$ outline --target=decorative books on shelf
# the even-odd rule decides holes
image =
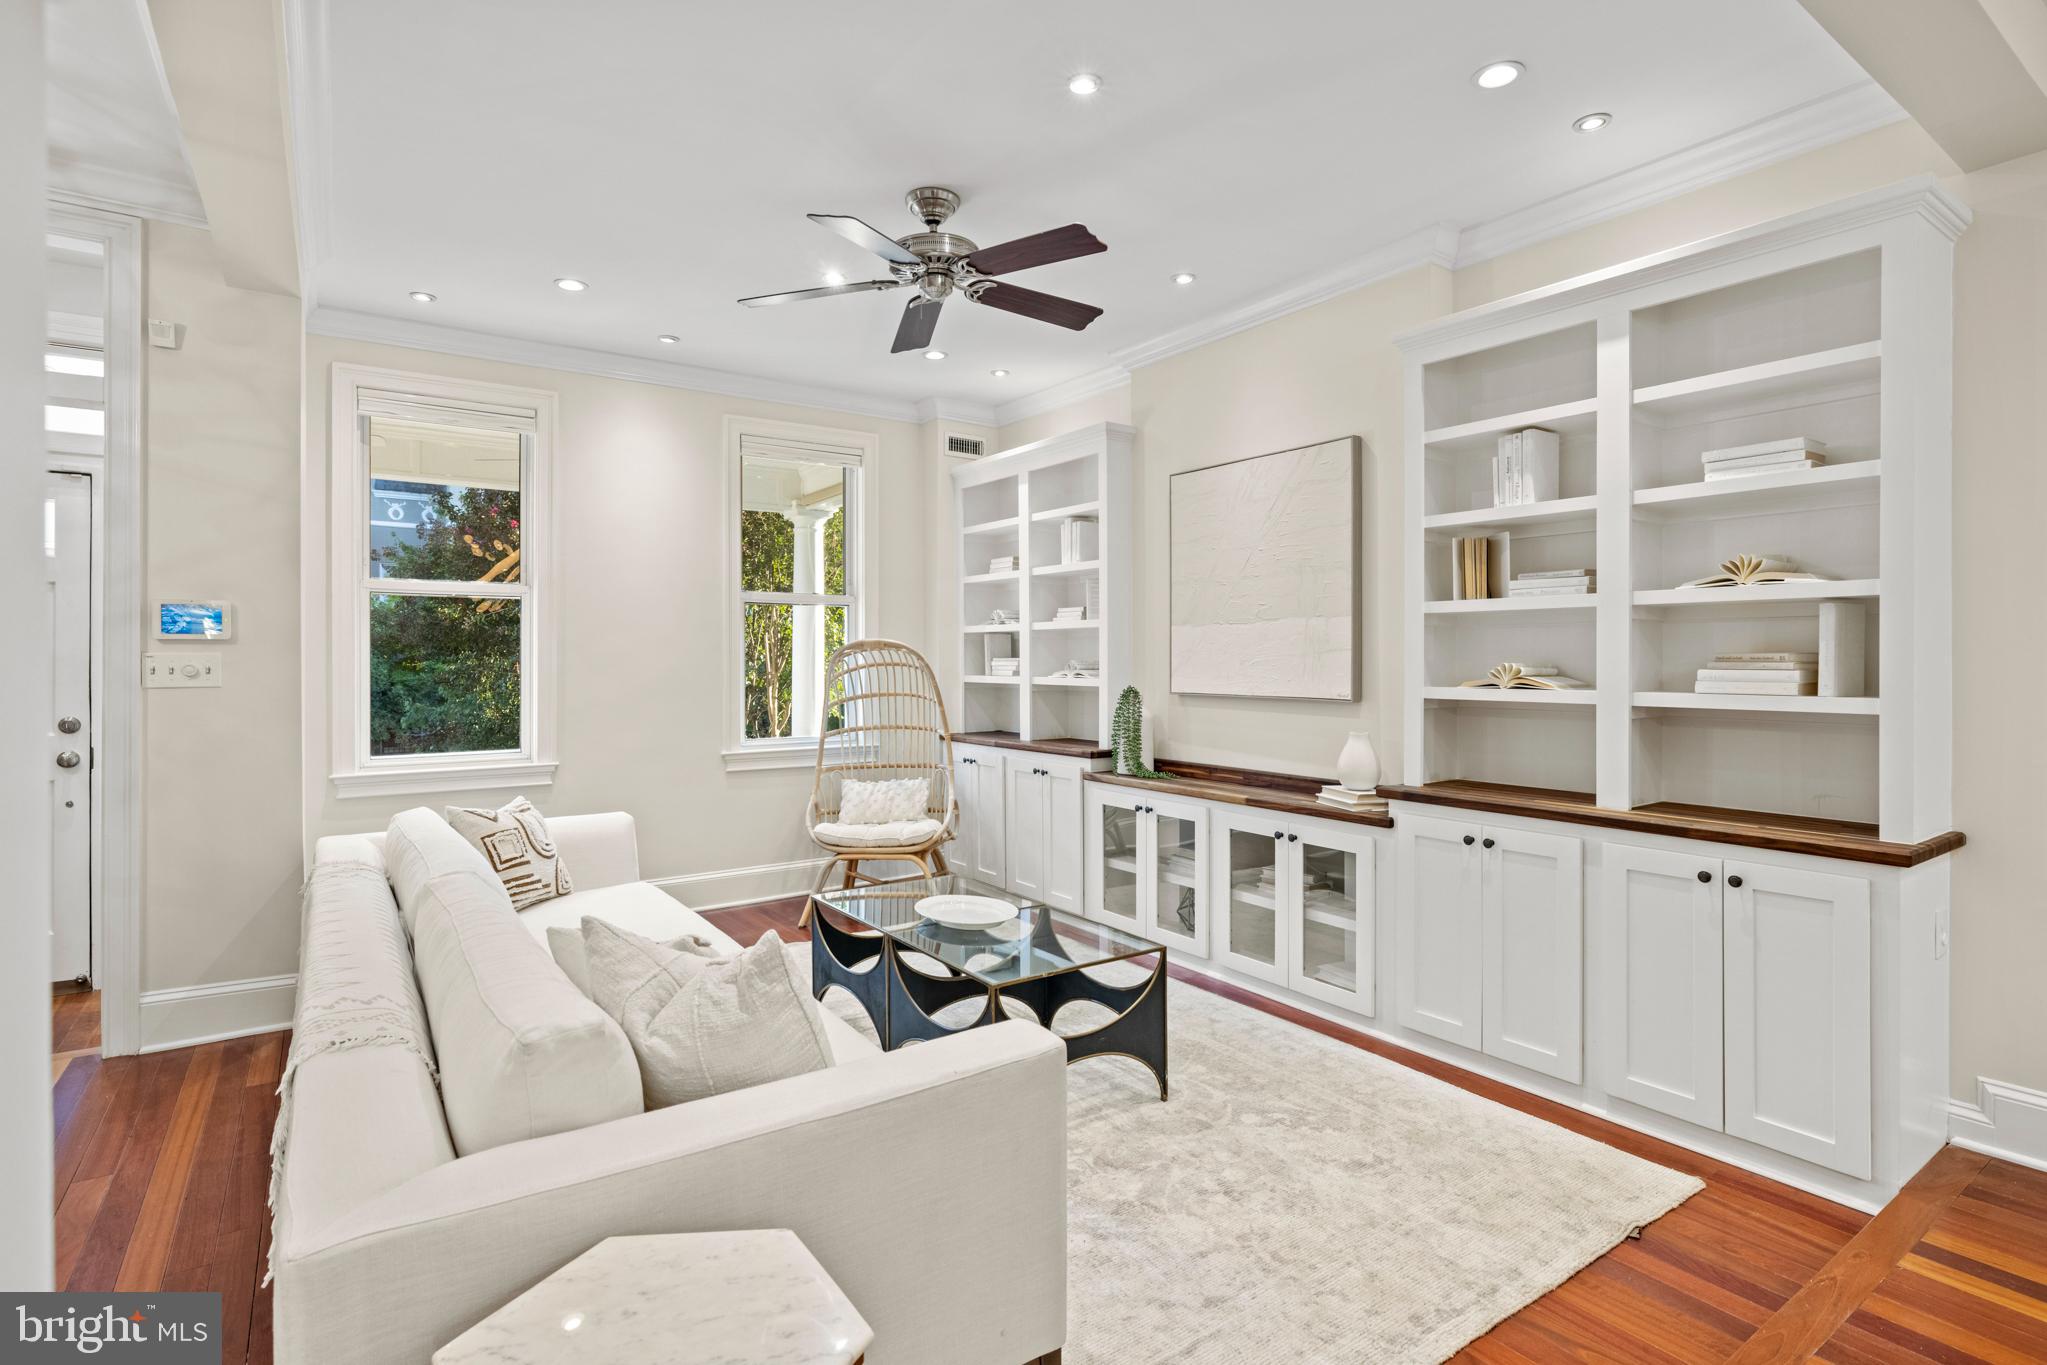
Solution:
[[[1588,688],[1590,683],[1563,674],[1553,665],[1527,665],[1511,662],[1503,662],[1493,668],[1485,679],[1462,682],[1460,686],[1469,688],[1566,690]]]
[[[1568,595],[1586,595],[1596,591],[1596,571],[1592,569],[1564,569],[1566,570],[1532,571],[1518,574],[1508,583],[1506,595],[1510,598],[1538,597]]]
[[[1018,560],[1016,556],[998,556],[990,559],[988,572],[992,574],[1015,572],[1018,568]]]
[[[1500,435],[1493,463],[1494,506],[1524,505],[1554,500],[1559,496],[1559,470],[1560,440],[1556,432],[1540,428],[1528,428]]]
[[[1805,696],[1817,695],[1819,655],[1815,652],[1765,651],[1719,654],[1708,666],[1698,669],[1694,691],[1700,694]]]
[[[1099,524],[1096,518],[1075,516],[1063,519],[1060,523],[1061,539],[1061,562],[1069,564],[1091,562],[1099,558]]]
[[[1504,589],[1509,582],[1509,537],[1503,533],[1489,536],[1455,537],[1450,543],[1452,558],[1452,597],[1456,600],[1476,600],[1501,595],[1495,588]]]
[[[1734,447],[1709,450],[1702,453],[1703,477],[1708,481],[1818,467],[1826,462],[1825,443],[1799,436]]]
[[[991,657],[987,662],[989,676],[996,677],[1013,677],[1018,676],[1021,661],[1013,655],[1003,657]]]
[[[1720,572],[1678,584],[1680,589],[1737,587],[1798,581],[1825,581],[1822,575],[1798,570],[1794,561],[1783,557],[1742,555],[1722,562]]]
[[[1388,809],[1388,800],[1368,793],[1353,791],[1336,784],[1322,786],[1317,796],[1318,802],[1335,808],[1353,812],[1382,813]]]

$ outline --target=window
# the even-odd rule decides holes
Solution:
[[[369,794],[547,782],[552,774],[548,649],[543,648],[543,517],[552,407],[551,395],[336,366],[336,475],[336,784],[344,793]]]
[[[728,423],[733,601],[733,741],[726,753],[732,767],[811,762],[820,727],[829,732],[841,719],[823,706],[824,665],[834,651],[860,632],[863,619],[868,502],[872,436],[731,419]]]

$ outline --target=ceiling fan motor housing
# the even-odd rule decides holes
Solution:
[[[906,203],[912,214],[925,224],[926,228],[935,231],[958,209],[962,200],[957,193],[944,187],[926,186],[913,189],[906,196]]]

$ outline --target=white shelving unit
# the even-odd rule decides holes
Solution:
[[[1009,731],[1028,741],[1075,738],[1107,743],[1113,701],[1131,676],[1131,472],[1132,428],[1118,424],[1099,424],[960,465],[952,470],[960,548],[959,608],[962,693],[954,713],[962,731]],[[1096,555],[1072,561],[1062,555],[1062,522],[1090,517],[1096,525]],[[1098,611],[1092,619],[1061,622],[1053,618],[1060,607],[1086,606],[1092,596]],[[990,658],[1018,657],[1018,676],[993,676]],[[1071,662],[1098,666],[1096,678],[1057,677]],[[986,572],[989,561],[1013,555],[1019,564],[1015,571]],[[998,609],[1011,615],[1005,624],[990,620]]]
[[[1401,338],[1407,361],[1406,779],[1414,784],[1463,779],[1593,792],[1598,806],[1628,810],[1665,801],[1876,823],[1884,840],[1920,841],[1950,828],[1951,685],[1945,668],[1924,665],[1950,657],[1952,253],[1967,212],[1931,182],[1921,180],[1462,312]],[[1721,652],[1816,649],[1821,605],[1858,602],[1866,613],[1865,696],[1786,697],[1695,694],[1694,673]],[[1450,543],[1466,535],[1506,536],[1512,570],[1596,568],[1601,592],[1583,597],[1453,600]],[[1501,434],[1538,426],[1560,435],[1560,492],[1544,504],[1492,507],[1491,458]],[[1703,482],[1700,452],[1798,435],[1827,443],[1826,466]],[[1726,589],[1679,589],[1739,553],[1788,556],[1826,580]],[[1594,685],[1584,692],[1503,694],[1456,687],[1508,660],[1553,665]]]

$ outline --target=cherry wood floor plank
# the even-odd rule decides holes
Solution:
[[[258,1249],[263,1241],[256,1228],[243,1228],[219,1240],[217,1258],[209,1265],[205,1276],[209,1289],[218,1288],[222,1294],[222,1362],[257,1362],[249,1350],[249,1331],[257,1281],[263,1276],[258,1261]],[[268,1354],[262,1358],[262,1365],[271,1365]]]
[[[178,1213],[197,1159],[197,1142],[223,1061],[223,1052],[217,1047],[198,1048],[180,1086],[167,1131],[143,1199],[115,1287],[117,1291],[150,1291],[159,1287]]]
[[[181,1083],[192,1062],[192,1053],[180,1050],[155,1054],[143,1059],[144,1071],[138,1084],[136,1113],[111,1169],[112,1180],[68,1284],[74,1291],[116,1289],[121,1269],[153,1175],[157,1158],[169,1129]]]
[[[55,1268],[52,1284],[67,1285],[105,1197],[111,1178],[103,1176],[94,1179],[70,1182],[58,1206],[55,1217]]]
[[[108,1088],[107,1107],[100,1121],[89,1134],[76,1130],[81,1149],[77,1155],[73,1178],[95,1178],[112,1174],[140,1108],[139,1089],[149,1065],[149,1060],[138,1056],[103,1059],[99,1070],[100,1082]]]
[[[239,1038],[223,1045],[221,1063],[205,1105],[203,1120],[195,1145],[195,1160],[179,1207],[164,1264],[167,1271],[205,1265],[213,1259],[215,1239],[228,1193],[228,1179],[237,1153],[251,1041]]]

